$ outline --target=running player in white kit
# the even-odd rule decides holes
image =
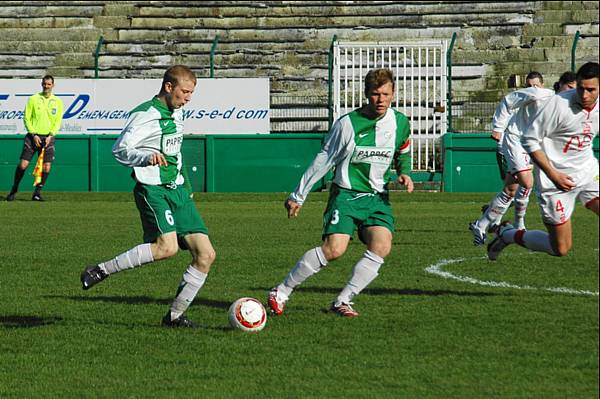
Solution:
[[[490,260],[496,260],[503,249],[509,244],[516,243],[533,251],[544,252],[556,256],[566,256],[572,246],[572,228],[570,219],[577,200],[597,215],[599,211],[599,173],[598,160],[594,157],[592,145],[593,139],[598,133],[599,63],[590,62],[583,65],[577,72],[577,86],[575,90],[570,90],[552,97],[534,118],[533,122],[522,137],[522,144],[537,166],[534,172],[536,192],[543,220],[548,232],[537,230],[518,230],[509,224],[504,224],[499,230],[497,236],[488,246],[488,256]]]
[[[486,238],[486,231],[492,231],[497,227],[514,199],[515,210],[514,225],[516,229],[525,229],[525,216],[531,190],[533,186],[532,163],[528,154],[521,145],[521,136],[530,123],[532,118],[546,101],[554,95],[554,91],[543,88],[543,76],[537,72],[530,72],[526,79],[526,88],[515,91],[505,96],[496,109],[493,120],[493,137],[498,137],[500,143],[499,147],[506,163],[506,172],[503,189],[493,198],[478,220],[470,224],[469,228],[473,235],[475,245],[483,245]]]

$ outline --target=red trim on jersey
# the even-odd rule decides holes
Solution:
[[[517,175],[519,173],[527,171],[530,171],[534,168],[530,167],[528,169],[520,170],[518,170],[513,173],[512,174],[513,177]]]
[[[401,146],[400,145],[399,151],[401,151],[401,153],[404,149],[405,150],[410,147],[410,139],[406,139],[408,140]]]
[[[586,202],[584,206],[589,209],[590,207],[592,202],[594,201],[598,201],[599,199],[599,197],[596,197],[590,200],[591,201]]]
[[[525,243],[524,242],[523,237],[526,232],[526,230],[522,229],[523,230],[518,230],[515,234],[514,239],[515,243],[516,243],[521,246],[525,247]]]
[[[555,224],[543,222],[549,225],[556,226],[560,226],[568,222],[570,220],[566,220],[566,221]]]

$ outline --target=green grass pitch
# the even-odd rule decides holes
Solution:
[[[249,296],[265,301],[268,289],[280,282],[303,252],[319,244],[326,193],[312,193],[297,220],[287,220],[283,206],[285,194],[196,194],[196,202],[208,226],[218,256],[214,268],[187,315],[203,327],[196,330],[168,330],[159,326],[190,258],[184,251],[172,259],[115,275],[88,291],[80,289],[79,274],[86,265],[111,258],[141,242],[141,227],[131,194],[46,193],[46,203],[32,203],[25,192],[13,202],[0,201],[0,398],[464,398],[598,398],[598,217],[578,205],[573,218],[574,246],[570,255],[559,259],[511,245],[496,263],[485,260],[483,247],[473,247],[467,225],[479,215],[480,206],[488,201],[492,194],[392,193],[396,221],[393,251],[374,282],[354,302],[361,317],[345,320],[326,311],[365,248],[356,239],[343,257],[306,282],[293,294],[283,317],[269,317],[265,330],[255,335],[228,328],[227,308],[238,297]],[[442,265],[445,272],[473,280],[461,281],[429,273],[425,269],[444,260],[455,261]],[[533,199],[527,217],[528,228],[543,228]],[[550,292],[553,287],[590,292],[586,294]],[[511,284],[512,288],[501,288],[494,283]]]

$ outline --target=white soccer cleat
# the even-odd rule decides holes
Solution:
[[[482,230],[478,227],[476,222],[473,222],[469,224],[469,230],[472,232],[473,236],[473,243],[475,246],[479,246],[484,244],[487,238],[487,236],[486,232]]]
[[[495,261],[498,257],[503,249],[509,245],[509,243],[506,243],[502,238],[503,234],[509,230],[514,229],[513,225],[507,222],[505,222],[499,227],[497,235],[493,241],[488,245],[487,249],[487,253],[489,260]]]

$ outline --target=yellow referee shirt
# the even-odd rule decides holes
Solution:
[[[24,121],[27,132],[31,134],[36,134],[44,136],[49,135],[55,136],[60,128],[63,115],[63,103],[59,98],[52,94],[47,99],[42,93],[38,93],[31,96],[28,101],[25,110],[25,114]]]

